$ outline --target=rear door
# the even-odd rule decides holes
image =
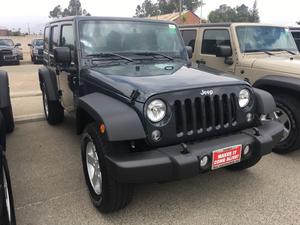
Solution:
[[[204,65],[211,68],[230,73],[234,73],[235,65],[235,57],[233,53],[232,57],[233,65],[225,64],[225,57],[216,57],[216,46],[221,45],[231,46],[232,49],[230,30],[226,28],[205,27],[199,32],[200,36],[200,48],[197,55],[194,55],[194,61],[200,66]]]

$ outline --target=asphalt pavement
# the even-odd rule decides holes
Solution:
[[[58,126],[49,126],[43,118],[35,120],[30,119],[34,115],[42,115],[42,106],[40,92],[38,87],[37,70],[39,66],[26,62],[19,66],[0,67],[0,69],[9,71],[15,117],[23,119],[21,123],[17,122],[15,131],[8,136],[8,158],[11,174],[18,225],[70,225],[143,224],[160,224],[247,225],[263,224],[272,225],[295,225],[300,224],[300,150],[283,156],[272,153],[265,157],[253,168],[240,172],[234,172],[223,169],[201,175],[190,179],[160,184],[145,184],[136,186],[133,201],[124,209],[113,214],[103,215],[94,208],[90,200],[84,181],[81,162],[80,149],[80,136],[75,135],[74,119],[67,116],[64,123]]]

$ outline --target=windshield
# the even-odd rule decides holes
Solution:
[[[241,52],[252,52],[267,51],[286,50],[293,51],[297,51],[295,43],[288,29],[281,27],[259,26],[240,26],[236,28],[237,35],[239,42]]]
[[[33,45],[36,46],[43,46],[44,43],[43,39],[37,39],[33,41]]]
[[[0,39],[0,46],[14,46],[14,44],[12,40],[8,39]]]
[[[175,25],[164,23],[132,21],[82,21],[79,26],[80,32],[80,40],[82,51],[84,55],[89,55],[103,53],[126,53],[130,54],[139,53],[152,52],[164,54],[173,57],[180,57],[186,59],[185,49]]]

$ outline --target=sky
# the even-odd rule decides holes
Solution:
[[[23,32],[27,32],[29,26],[31,31],[38,32],[48,20],[49,11],[59,4],[63,7],[67,7],[69,0],[8,0],[0,0],[1,9],[0,20],[0,26],[5,26],[11,29],[16,29],[21,28]],[[261,22],[282,25],[295,25],[295,21],[300,21],[300,16],[299,12],[300,4],[300,0],[285,0],[282,4],[276,3],[280,1],[270,0],[257,0],[257,4],[259,11]],[[131,17],[135,14],[136,5],[143,3],[143,0],[81,0],[82,6],[94,16],[108,16]],[[252,8],[254,0],[203,0],[206,4],[203,8],[203,17],[206,18],[211,10],[218,8],[222,4],[226,4],[233,7],[244,4]],[[200,9],[196,13],[200,16]]]

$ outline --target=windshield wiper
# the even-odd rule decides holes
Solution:
[[[132,53],[136,55],[149,56],[161,56],[168,59],[173,61],[175,59],[172,57],[161,53],[153,52],[140,52],[136,53]]]
[[[126,60],[130,62],[134,62],[134,60],[130,58],[126,57],[116,53],[108,52],[104,52],[102,53],[89,54],[85,56],[92,57],[112,57],[114,56],[119,58],[122,59]]]
[[[270,51],[284,51],[290,53],[288,54],[296,55],[296,53],[290,50],[286,49],[282,49],[278,48],[279,49],[273,49]]]
[[[257,49],[250,49],[252,50],[247,50],[243,51],[246,53],[257,52],[262,52],[269,55],[275,55],[267,50]]]

